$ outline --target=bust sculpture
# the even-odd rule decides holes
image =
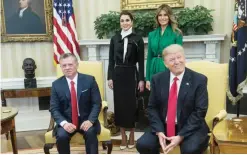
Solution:
[[[35,69],[37,68],[35,62],[32,58],[27,58],[23,60],[22,70],[23,69],[25,73],[25,75],[24,84],[25,88],[37,88],[37,85],[35,75]]]

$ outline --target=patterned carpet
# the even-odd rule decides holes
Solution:
[[[137,154],[137,152],[135,148],[131,149],[120,150],[120,148],[116,146],[114,146],[112,152],[112,154]],[[18,150],[18,154],[44,154],[43,149],[44,148],[38,148],[36,149],[24,149]],[[85,146],[74,146],[72,147],[71,148],[71,154],[83,154],[87,153],[85,151]],[[58,154],[56,147],[54,145],[54,148],[50,150],[50,153],[53,154]],[[102,147],[100,147],[99,152],[101,154],[107,154],[107,151],[102,149]],[[5,153],[1,153],[4,154],[13,154],[13,152],[7,152]]]

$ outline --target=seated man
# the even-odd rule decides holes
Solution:
[[[56,137],[56,141],[57,147],[59,154],[70,154],[70,142],[71,136],[78,132],[82,134],[85,140],[86,148],[86,153],[89,154],[91,153],[96,154],[98,153],[98,141],[97,136],[100,132],[100,124],[98,118],[101,108],[101,98],[98,86],[93,76],[82,74],[77,72],[78,64],[77,58],[73,54],[67,53],[60,56],[59,62],[64,75],[52,83],[51,99],[50,104],[50,111],[52,116],[57,124],[55,128],[53,133]]]
[[[207,148],[209,139],[208,135],[209,129],[206,123],[205,118],[207,112],[208,104],[207,81],[207,77],[185,67],[185,61],[184,50],[182,46],[175,44],[173,44],[164,49],[163,54],[164,62],[168,69],[165,71],[157,74],[153,76],[151,84],[151,92],[148,107],[148,115],[152,131],[145,133],[137,142],[136,146],[139,153],[152,154],[159,153],[160,146],[165,153],[167,153],[174,149],[178,144],[180,147],[181,153],[189,154],[196,153],[202,153]]]

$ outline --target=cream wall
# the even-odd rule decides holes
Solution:
[[[21,67],[23,59],[27,57],[31,57],[36,61],[37,67],[36,73],[36,77],[44,77],[55,76],[55,69],[53,63],[53,54],[52,43],[47,42],[43,43],[35,43],[5,43],[1,44],[1,72],[2,78],[21,78],[25,76]],[[94,21],[96,17],[103,13],[107,13],[109,11],[120,11],[120,0],[74,0],[74,7],[77,27],[77,31],[79,39],[96,39],[94,31]],[[211,33],[218,34],[228,34],[224,45],[222,45],[223,49],[221,57],[222,58],[221,62],[228,62],[229,53],[230,45],[230,41],[229,37],[231,32],[233,12],[233,8],[234,2],[233,0],[185,0],[185,7],[193,7],[197,5],[203,5],[208,8],[216,10],[212,13],[214,17],[213,29],[215,30]]]
[[[1,44],[1,74],[2,78],[20,78],[24,77],[24,72],[22,69],[22,64],[24,59],[28,57],[30,57],[34,59],[36,63],[37,67],[36,72],[36,77],[42,77],[55,76],[55,68],[53,62],[52,43],[46,42],[41,43],[37,42],[38,43],[5,43]]]

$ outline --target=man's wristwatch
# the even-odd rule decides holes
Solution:
[[[94,123],[94,121],[90,120],[89,120],[93,125]]]

